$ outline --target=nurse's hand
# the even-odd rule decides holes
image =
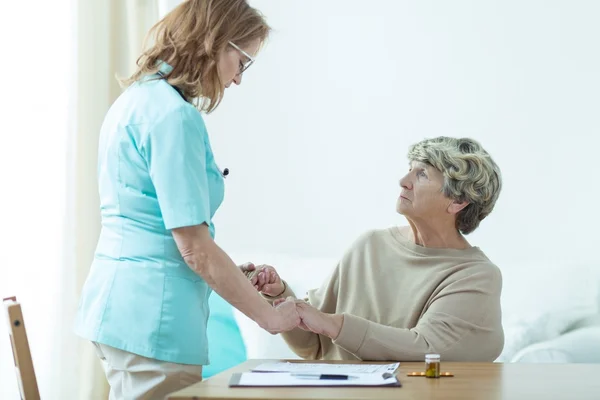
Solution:
[[[266,330],[272,334],[275,334],[289,331],[296,328],[301,322],[301,320],[296,305],[296,299],[290,296],[286,300],[281,299],[277,306],[274,306],[274,312],[273,317],[261,326]]]
[[[275,269],[275,268],[269,265],[260,265],[255,267],[256,269],[252,274],[248,275],[253,286],[260,292],[271,297],[276,297],[281,295],[285,290],[285,286]]]

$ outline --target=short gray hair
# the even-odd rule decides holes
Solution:
[[[490,156],[477,141],[467,138],[438,137],[431,139],[426,139],[409,147],[408,160],[423,162],[432,166],[443,173],[444,179],[442,191],[445,196],[455,201],[470,203],[457,214],[456,227],[463,234],[468,234],[472,232],[478,227],[480,222],[491,213],[499,196],[502,186],[502,181],[500,169]]]

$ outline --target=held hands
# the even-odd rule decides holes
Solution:
[[[247,271],[243,271],[246,275],[254,287],[260,292],[271,297],[276,297],[282,294],[285,290],[284,284],[275,269],[275,268],[269,265],[264,265],[254,266],[253,264],[247,263],[246,265],[251,265],[252,269],[247,268]]]
[[[300,323],[296,326],[303,330],[330,337],[330,338],[335,339],[338,337],[343,323],[343,315],[323,313],[308,303],[302,300],[294,299],[296,308],[300,318]],[[278,307],[280,304],[289,302],[290,298],[286,299],[278,299],[273,302],[274,306]]]
[[[288,331],[297,327],[301,322],[295,302],[294,297],[289,297],[286,299],[278,299],[280,300],[277,306],[275,306],[276,317],[268,322],[267,326],[263,328],[272,334],[275,334]]]
[[[343,316],[335,314],[327,314],[322,312],[304,301],[296,299],[292,297],[276,299],[273,304],[279,316],[275,322],[269,327],[265,327],[266,330],[273,334],[289,331],[296,328],[322,335],[328,336],[333,339],[338,337],[343,321]],[[251,263],[247,263],[240,266],[241,271],[247,276],[253,286],[260,292],[271,297],[276,297],[282,294],[285,290],[285,285],[279,276],[274,267],[267,265],[262,265],[256,266]]]
[[[275,296],[282,294],[285,288],[281,280],[273,267],[264,265],[256,266],[252,263],[248,262],[237,267],[245,274],[255,288],[259,291],[268,295]],[[300,321],[294,298],[290,297],[287,299],[282,299],[274,309],[275,313],[260,324],[262,328],[273,334],[289,331],[297,327]]]

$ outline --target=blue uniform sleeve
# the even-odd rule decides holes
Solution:
[[[206,140],[207,132],[201,117],[196,110],[189,107],[180,107],[168,113],[149,131],[145,142],[144,151],[151,179],[155,189],[165,228],[169,230],[180,227],[198,225],[203,223],[210,224],[210,206],[206,167]]]

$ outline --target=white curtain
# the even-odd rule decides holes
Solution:
[[[62,379],[59,398],[97,399],[107,398],[108,388],[103,372],[90,344],[75,337],[70,332],[81,288],[86,278],[95,248],[100,226],[96,174],[97,146],[99,129],[106,112],[121,91],[115,76],[127,76],[132,73],[146,33],[159,17],[157,0],[110,0],[109,4],[104,0],[78,0],[77,24],[78,28],[77,62],[78,70],[76,77],[75,106],[77,121],[69,141],[71,152],[70,163],[71,167],[67,182],[69,188],[66,238],[67,258],[63,274],[65,286],[61,308],[64,314],[62,325],[66,331],[60,335],[62,353],[71,352],[71,357],[65,358],[61,371],[69,370],[73,379]]]
[[[0,208],[3,212],[3,227],[0,239],[0,293],[2,297],[15,295],[21,301],[42,399],[107,399],[108,388],[103,372],[91,345],[72,334],[72,326],[80,291],[89,269],[100,228],[96,172],[98,133],[105,113],[121,91],[114,75],[127,76],[132,72],[146,32],[175,2],[151,0],[35,0],[27,2],[12,1],[0,7],[8,17],[0,28],[0,34],[7,39],[0,61],[0,74],[4,77],[2,93],[9,106],[0,111],[2,131],[0,147]],[[0,399],[19,398],[7,332],[2,328],[0,342]]]

